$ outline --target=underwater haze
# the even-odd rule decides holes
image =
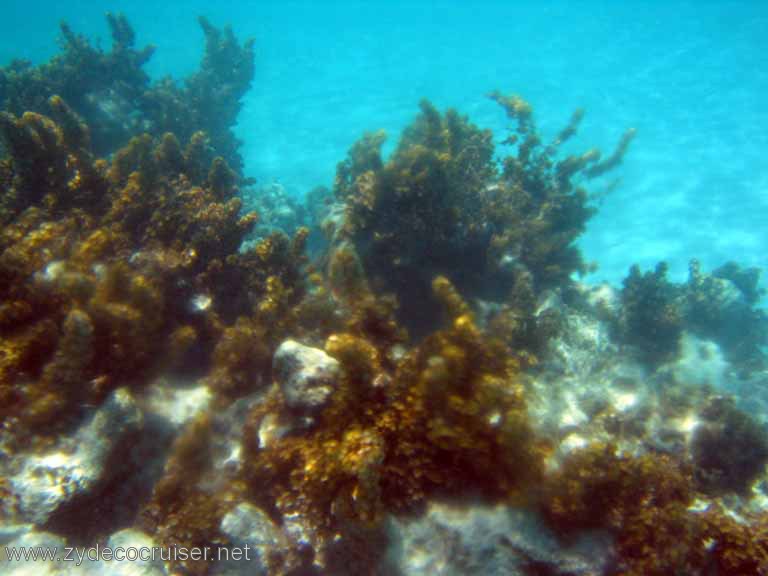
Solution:
[[[152,42],[158,49],[146,67],[153,77],[186,75],[198,66],[203,44],[196,16],[203,14],[215,25],[231,24],[238,38],[254,37],[256,44],[255,80],[244,100],[236,132],[242,140],[246,173],[264,183],[279,181],[290,193],[300,197],[318,185],[332,186],[336,165],[364,130],[386,129],[390,150],[424,97],[440,108],[455,107],[480,126],[503,135],[507,122],[503,112],[485,96],[493,89],[520,94],[533,105],[541,133],[553,138],[575,108],[586,109],[575,148],[588,142],[608,154],[626,128],[635,127],[638,134],[616,175],[622,182],[602,198],[598,212],[579,241],[586,259],[600,266],[588,280],[618,283],[634,261],[646,270],[660,260],[669,261],[671,278],[684,279],[689,258],[697,257],[708,270],[735,258],[745,266],[767,267],[768,205],[768,4],[762,1],[498,2],[419,1],[315,2],[90,2],[5,2],[0,31],[0,63],[22,56],[39,64],[57,53],[58,21],[67,20],[74,31],[110,44],[103,12],[124,12],[136,30],[138,47]]]
[[[247,576],[668,576],[768,575],[768,314],[764,271],[768,266],[768,5],[764,2],[708,1],[474,2],[46,2],[4,2],[0,27],[0,575]]]

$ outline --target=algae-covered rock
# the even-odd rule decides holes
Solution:
[[[110,458],[127,435],[139,430],[142,425],[142,415],[130,393],[125,389],[119,389],[102,405],[89,421],[71,436],[62,439],[54,450],[44,454],[28,456],[22,463],[18,472],[10,478],[11,491],[18,508],[17,512],[20,518],[41,525],[65,505],[90,494],[102,484],[120,472],[119,463],[124,460]],[[107,469],[108,461],[113,464]]]
[[[280,346],[274,355],[273,364],[273,373],[284,395],[286,403],[290,408],[309,411],[318,409],[325,404],[333,392],[341,371],[339,362],[321,350],[303,345],[293,340],[286,340]]]

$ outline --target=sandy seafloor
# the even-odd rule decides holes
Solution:
[[[154,75],[182,77],[196,68],[204,44],[194,16],[204,14],[217,25],[231,22],[238,37],[254,36],[257,44],[256,80],[245,100],[238,128],[248,173],[263,182],[280,181],[292,194],[301,195],[317,185],[331,185],[336,164],[364,130],[386,128],[393,146],[400,131],[415,115],[419,99],[426,96],[440,107],[454,106],[503,138],[505,119],[499,107],[483,97],[491,89],[520,93],[533,104],[542,133],[554,136],[577,106],[588,112],[572,149],[596,146],[608,152],[626,127],[635,126],[639,133],[622,167],[613,174],[622,177],[621,185],[607,196],[580,243],[587,257],[601,266],[589,280],[618,284],[634,261],[647,269],[662,259],[669,261],[672,279],[685,279],[688,259],[698,257],[706,271],[732,258],[745,265],[766,267],[768,236],[768,3],[762,1],[708,1],[464,2],[452,1],[304,2],[260,1],[229,3],[120,1],[59,3],[50,0],[4,1],[0,29],[0,63],[19,56],[41,63],[57,51],[58,20],[66,19],[75,31],[108,41],[104,11],[124,11],[137,31],[137,44],[154,43],[158,49],[147,69]],[[600,192],[601,182],[594,182],[591,189]]]

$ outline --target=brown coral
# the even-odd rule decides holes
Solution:
[[[0,417],[11,422],[17,441],[77,421],[82,405],[98,404],[116,385],[141,385],[155,371],[169,366],[163,360],[165,346],[179,367],[182,340],[187,350],[197,349],[195,366],[202,370],[210,360],[218,338],[236,318],[254,316],[252,334],[264,334],[262,358],[267,359],[291,323],[290,309],[300,301],[303,291],[301,273],[306,232],[301,230],[293,241],[277,236],[265,240],[255,252],[239,254],[240,243],[255,221],[255,214],[242,214],[233,179],[222,159],[215,159],[210,170],[197,166],[195,154],[182,152],[174,136],[166,135],[158,144],[148,135],[133,140],[116,154],[110,167],[93,157],[88,149],[88,131],[59,97],[50,100],[62,124],[41,115],[3,116],[3,135],[9,152],[10,188],[5,190],[1,217],[7,222],[0,233],[0,328],[3,338],[0,366]],[[233,376],[241,362],[226,347],[224,339],[213,359],[220,370]],[[222,388],[222,397],[231,397],[234,390],[243,391],[243,376]],[[258,380],[268,372],[268,360],[264,360],[258,373],[246,376]],[[187,172],[207,175],[197,184],[191,184]]]
[[[613,446],[596,444],[568,456],[562,467],[548,479],[542,492],[544,507],[552,526],[564,535],[573,534],[580,530],[594,528],[609,529],[615,535],[620,573],[634,575],[703,574],[716,568],[718,574],[763,574],[768,568],[768,535],[765,515],[752,515],[738,520],[716,503],[709,503],[702,512],[691,469],[663,455],[649,454],[634,456],[618,454]]]
[[[591,178],[615,167],[624,155],[634,132],[629,131],[611,157],[601,164],[597,150],[558,159],[560,146],[575,134],[583,113],[579,110],[551,143],[545,146],[534,124],[532,107],[519,96],[491,95],[517,124],[506,144],[516,144],[518,154],[507,156],[499,165],[493,157],[492,135],[451,109],[442,114],[430,103],[422,100],[420,114],[404,131],[396,150],[386,162],[381,155],[384,133],[369,133],[351,147],[347,159],[338,165],[334,193],[346,210],[344,222],[336,228],[329,261],[338,268],[342,265],[363,268],[373,291],[393,293],[399,301],[398,319],[418,338],[439,325],[440,307],[431,296],[431,278],[440,274],[450,279],[465,298],[502,302],[525,281],[537,292],[566,287],[572,274],[589,270],[575,243],[594,211],[586,190],[577,184],[579,179]],[[350,243],[360,264],[351,257]]]
[[[263,446],[254,440],[265,427],[273,427],[275,416],[286,423],[292,418],[276,389],[269,400],[255,411],[244,439],[250,453],[246,476],[253,498],[279,517],[299,517],[311,528],[319,550],[329,544],[334,533],[351,522],[366,523],[379,518],[384,511],[411,511],[431,496],[475,492],[489,498],[506,498],[541,474],[541,452],[529,429],[522,389],[515,379],[517,367],[502,344],[484,339],[446,278],[436,280],[436,290],[448,299],[449,328],[431,335],[415,351],[396,361],[394,372],[388,372],[372,334],[334,334],[328,339],[325,349],[340,361],[346,372],[328,406],[307,432],[283,434]]]

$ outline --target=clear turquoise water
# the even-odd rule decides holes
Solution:
[[[194,16],[204,13],[216,26],[230,22],[239,38],[251,36],[257,40],[257,71],[253,88],[246,97],[238,128],[248,173],[265,182],[278,180],[298,196],[319,184],[330,185],[336,165],[363,130],[385,128],[394,143],[401,128],[415,115],[419,98],[428,97],[440,107],[453,106],[470,115],[475,122],[503,134],[505,117],[484,95],[491,89],[520,93],[534,105],[543,134],[554,135],[577,106],[588,111],[575,148],[596,145],[608,152],[626,127],[635,125],[639,134],[618,174],[623,184],[606,198],[581,243],[587,257],[601,265],[592,279],[619,282],[633,261],[650,268],[659,258],[669,260],[673,278],[684,278],[689,257],[698,257],[707,269],[733,258],[746,265],[768,266],[768,2],[699,1],[471,2],[241,2],[237,3],[120,1],[67,3],[17,0],[2,2],[4,16],[0,21],[0,63],[20,56],[40,63],[57,51],[58,20],[66,19],[75,30],[108,43],[104,11],[123,11],[135,26],[138,44],[154,43],[159,47],[148,69],[155,76],[171,74],[179,78],[195,69],[204,45]]]

